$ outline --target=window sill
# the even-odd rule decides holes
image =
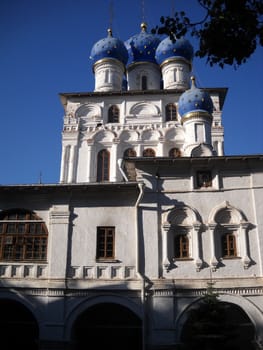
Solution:
[[[225,256],[220,258],[221,262],[223,260],[233,260],[237,259],[237,260],[242,258],[238,256],[231,256],[227,257],[229,256]]]
[[[7,260],[0,260],[0,264],[48,264],[48,261],[46,260],[17,260],[9,259]]]
[[[110,259],[112,258],[107,259],[103,258],[105,259],[100,258],[102,259],[96,259],[96,262],[99,263],[120,263],[121,261],[117,259]]]

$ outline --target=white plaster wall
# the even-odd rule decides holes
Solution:
[[[109,206],[99,207],[95,205],[91,207],[81,208],[76,207],[74,210],[74,215],[76,215],[72,236],[72,266],[92,266],[96,265],[96,244],[97,226],[115,226],[115,257],[123,265],[135,266],[136,260],[136,238],[135,209],[132,207]]]
[[[114,59],[104,59],[99,61],[94,65],[95,85],[95,90],[93,91],[120,91],[122,87],[122,79],[124,71],[124,67],[122,63]]]
[[[191,68],[189,63],[185,62],[182,60],[176,61],[178,60],[171,60],[161,66],[163,81],[163,88],[166,89],[178,89],[185,90],[189,88],[190,86],[190,70]]]
[[[161,75],[159,66],[156,64],[149,62],[143,63],[145,62],[139,62],[127,68],[127,76],[128,90],[142,90],[141,83],[142,76],[146,76],[147,78],[147,90],[151,90],[155,89],[158,90],[160,89]]]
[[[220,191],[207,191],[203,192],[197,190],[192,192],[184,193],[183,187],[178,194],[178,187],[173,189],[175,193],[169,193],[172,187],[168,187],[168,192],[158,197],[172,204],[168,206],[162,205],[162,212],[171,209],[173,203],[183,203],[197,210],[201,217],[202,221],[206,228],[201,234],[202,250],[202,259],[205,264],[201,270],[197,273],[195,264],[193,260],[187,261],[176,261],[174,266],[177,266],[168,272],[163,269],[164,278],[183,278],[190,279],[209,278],[210,273],[211,251],[211,239],[208,224],[208,220],[211,210],[227,200],[233,206],[238,208],[246,215],[248,222],[255,226],[254,228],[249,230],[247,237],[249,250],[249,255],[254,263],[245,270],[242,258],[232,259],[223,259],[214,273],[214,276],[219,278],[244,277],[258,276],[262,274],[261,269],[260,251],[257,238],[260,234],[255,219],[253,209],[254,205],[252,193],[251,189]],[[149,249],[149,256],[146,262],[151,265],[151,262],[158,253],[157,249]],[[150,235],[148,225],[144,230],[145,235]],[[156,278],[158,275],[150,275],[151,278]],[[150,268],[147,271],[154,273]],[[157,228],[154,235],[157,236]]]

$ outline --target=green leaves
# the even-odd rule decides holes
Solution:
[[[193,37],[198,40],[199,48],[194,55],[201,58],[207,57],[207,63],[211,66],[218,65],[222,68],[226,65],[230,65],[236,68],[247,61],[247,60],[254,52],[258,44],[263,46],[263,0],[241,0],[237,1],[229,0],[198,0],[200,6],[206,10],[205,16],[198,22],[192,22],[184,11],[179,12],[175,12],[174,17],[161,17],[160,21],[163,26],[156,26],[152,31],[152,33],[166,34],[175,40],[174,35],[179,38],[189,33]]]

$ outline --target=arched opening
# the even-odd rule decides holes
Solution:
[[[143,157],[155,157],[155,151],[151,148],[147,148],[143,150]]]
[[[237,305],[225,302],[222,302],[215,299],[205,297],[198,307],[188,311],[188,318],[182,330],[181,341],[184,350],[223,350],[254,350],[255,331],[254,326],[249,318],[242,308]]]
[[[181,152],[179,148],[173,148],[169,150],[169,156],[170,158],[174,158],[181,157]]]
[[[80,315],[74,323],[72,335],[73,347],[74,350],[88,349],[88,345],[93,344],[93,347],[97,349],[134,350],[142,350],[142,321],[132,311],[121,305],[113,303],[102,303],[97,305],[96,305],[89,308]]]
[[[97,180],[98,182],[109,181],[110,171],[110,153],[105,148],[98,153],[97,160]]]
[[[16,301],[11,300],[7,299],[0,299],[0,335],[1,343],[5,349],[17,349],[38,350],[38,344],[39,332],[37,322],[31,312],[22,304]]]
[[[136,155],[137,155],[135,150],[133,148],[129,148],[127,149],[126,149],[124,153],[124,157],[136,157]]]

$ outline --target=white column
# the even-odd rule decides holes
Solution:
[[[218,156],[223,156],[224,154],[223,146],[223,142],[222,141],[218,141],[217,150],[218,152]]]
[[[164,139],[165,138],[161,137],[160,136],[157,148],[157,156],[162,157],[164,156]]]
[[[137,157],[141,157],[142,155],[142,144],[140,144],[142,143],[138,144],[137,149]]]
[[[195,261],[197,271],[200,271],[201,268],[203,263],[200,257],[199,237],[199,233],[201,225],[202,224],[198,223],[196,225],[195,223],[192,231],[193,241],[193,257]]]
[[[49,265],[49,278],[58,279],[64,281],[66,277],[67,273],[67,263],[68,245],[68,241],[69,233],[68,235],[69,226],[69,222],[70,214],[68,205],[57,205],[53,206],[50,212],[50,221],[49,244],[49,259],[48,257]]]
[[[243,264],[245,270],[246,269],[250,266],[251,260],[248,255],[248,249],[247,234],[247,230],[249,226],[249,223],[247,222],[243,223],[242,222],[240,229],[240,233],[241,247],[243,247],[242,251],[240,252],[243,260]]]
[[[60,182],[64,182],[65,180],[65,166],[66,150],[66,146],[63,145],[62,150],[61,161],[60,176]]]
[[[169,269],[170,263],[169,259],[168,258],[168,232],[170,228],[170,225],[166,224],[167,225],[163,225],[163,240],[162,244],[163,254],[162,258],[163,262],[163,265],[166,271]]]
[[[68,179],[68,183],[69,183],[73,182],[74,178],[74,172],[75,168],[74,170],[75,162],[75,147],[76,149],[75,145],[71,145],[70,147],[69,160]]]
[[[110,157],[110,181],[112,182],[116,182],[117,180],[117,147],[119,143],[119,140],[114,140],[112,145]]]
[[[92,150],[93,142],[91,143],[90,144],[88,140],[87,143],[88,141],[87,150],[86,167],[86,180],[87,182],[91,182],[91,170],[92,158],[91,160],[92,156]]]
[[[216,270],[216,268],[218,264],[218,260],[216,259],[215,248],[215,241],[214,237],[215,233],[216,224],[209,224],[210,239],[211,251],[211,257],[210,262],[212,269],[212,270]]]

